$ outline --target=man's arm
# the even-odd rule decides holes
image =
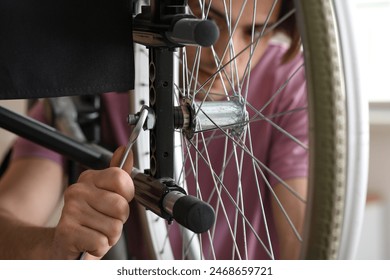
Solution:
[[[280,207],[278,202],[273,197],[272,202],[273,216],[275,221],[276,229],[280,246],[280,259],[297,259],[300,257],[301,243],[297,237]],[[305,216],[305,211],[306,203],[299,200],[284,186],[279,184],[274,187],[274,191],[284,209],[288,214],[291,221],[294,225],[300,236],[302,237],[303,227]],[[286,183],[306,201],[307,189],[307,178],[298,178],[286,180]]]
[[[0,183],[0,259],[76,259],[82,251],[86,251],[95,257],[100,258],[117,242],[121,233],[123,224],[129,214],[129,207],[128,203],[134,196],[134,190],[133,183],[128,173],[116,167],[112,167],[99,171],[90,170],[81,174],[77,183],[67,188],[64,193],[65,201],[59,224],[54,228],[48,228],[44,225],[50,216],[62,192],[62,174],[61,167],[52,161],[34,158],[26,158],[13,161]],[[123,150],[122,148],[114,154],[113,163],[117,163]],[[131,170],[132,164],[130,161],[126,166],[126,170]]]
[[[29,158],[18,159],[12,162],[0,181],[0,222],[1,226],[0,237],[0,259],[47,259],[48,257],[46,249],[48,242],[54,233],[53,229],[46,228],[44,227],[50,216],[54,210],[62,194],[62,179],[63,175],[61,166],[49,159]]]

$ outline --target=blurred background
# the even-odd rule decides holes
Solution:
[[[358,46],[358,53],[360,61],[362,81],[362,92],[366,95],[369,102],[370,122],[370,155],[367,204],[359,246],[356,255],[356,259],[390,259],[390,156],[390,90],[386,83],[390,76],[390,38],[388,30],[390,26],[390,0],[346,0],[351,2],[351,6],[353,10],[355,33]],[[15,136],[0,128],[0,161]],[[27,106],[25,101],[8,100],[10,101],[0,101],[0,105],[4,106],[20,113],[24,113]]]
[[[369,102],[370,122],[370,154],[367,204],[360,243],[356,257],[358,259],[390,259],[390,161],[390,90],[386,83],[389,78],[390,52],[390,39],[388,35],[388,29],[390,25],[390,0],[349,0],[352,5],[354,18],[355,34],[358,46],[358,52],[360,64],[362,91],[366,96]]]

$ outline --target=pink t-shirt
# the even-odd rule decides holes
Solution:
[[[287,63],[282,64],[281,59],[286,49],[282,45],[270,44],[260,61],[251,72],[248,101],[254,109],[261,110],[261,114],[271,119],[276,124],[307,145],[307,118],[306,111],[301,109],[307,107],[303,58],[299,55]],[[264,120],[252,121],[250,133],[252,144],[259,141],[261,145],[254,145],[256,158],[283,180],[307,176],[307,151],[276,129],[268,122]],[[266,182],[260,179],[260,191],[263,198],[264,215],[258,198],[259,194],[256,185],[252,159],[244,152],[241,181],[243,190],[243,198],[250,207],[243,210],[258,232],[266,247],[269,248],[269,237],[273,245],[275,257],[278,256],[277,238],[271,212],[271,195]],[[102,132],[102,141],[114,148],[126,144],[130,130],[126,122],[126,117],[128,113],[128,94],[107,93],[102,95]],[[224,164],[225,170],[222,180],[233,196],[237,196],[237,167],[233,160],[221,161],[225,148],[224,137],[214,137],[208,147],[208,156],[214,167],[215,172],[219,175]],[[234,251],[231,234],[226,221],[216,227],[213,239],[215,254],[218,259],[230,259]],[[14,147],[13,158],[30,156],[45,157],[62,164],[62,157],[53,152],[22,139],[18,139]],[[266,252],[258,243],[253,234],[247,239],[248,255],[240,248],[240,254],[242,258],[257,259],[269,259]],[[236,212],[235,207],[228,203],[224,211],[218,205],[211,188],[202,192],[203,201],[210,199],[210,203],[223,219],[234,219]],[[199,172],[202,185],[214,186],[214,180],[205,166],[199,166]],[[136,258],[143,259],[142,243],[136,241],[129,249]],[[31,116],[45,122],[42,104],[38,103],[32,111]],[[202,239],[206,258],[212,258],[208,237],[204,235]],[[139,233],[133,224],[129,229],[129,240],[139,240]],[[263,172],[272,187],[280,181],[264,169]],[[236,234],[241,235],[243,231],[251,231],[248,227],[244,228],[239,223]],[[265,217],[269,226],[270,237],[266,234],[264,221]],[[259,114],[248,108],[251,119]],[[220,194],[228,201],[225,190]],[[256,177],[261,178],[261,173],[256,170]],[[247,147],[251,146],[247,138],[245,142]],[[190,186],[189,192],[194,194],[194,189]],[[176,240],[178,236],[174,235],[170,240]],[[291,112],[285,115],[280,112]],[[236,154],[240,159],[242,154]],[[239,257],[234,253],[234,259]],[[241,248],[243,244],[236,245]]]

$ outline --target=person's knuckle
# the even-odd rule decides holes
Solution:
[[[114,170],[115,174],[115,181],[116,185],[120,187],[125,186],[127,186],[129,183],[129,176],[125,171],[118,169],[116,169]]]
[[[115,217],[120,220],[124,223],[127,220],[129,211],[129,205],[126,199],[119,195],[116,196],[112,198],[111,207],[111,208],[114,214],[115,212]]]
[[[111,230],[109,237],[108,235],[109,245],[111,246],[115,244],[121,235],[122,233],[123,228],[123,224],[122,221],[116,219],[112,221]]]
[[[57,231],[62,234],[63,233],[68,231],[72,231],[74,227],[74,226],[71,220],[66,216],[62,216],[60,221],[57,226]]]
[[[87,252],[96,257],[101,258],[105,255],[108,249],[108,245],[102,246],[98,246],[102,244],[98,244],[95,242],[93,249],[87,250],[89,251]]]
[[[84,185],[81,183],[77,183],[68,187],[64,192],[64,199],[67,200],[75,200],[81,197],[85,191]]]
[[[122,205],[122,201],[123,197],[118,194],[115,194],[111,199],[111,209],[112,209],[114,213],[118,213],[122,211],[123,203]]]
[[[103,250],[109,246],[108,237],[102,234],[99,234],[95,239],[94,243],[95,245],[96,250]]]
[[[123,223],[125,223],[129,216],[130,208],[128,203],[125,199],[121,199],[121,203],[120,207],[119,218],[122,222]]]
[[[89,180],[94,176],[95,172],[92,170],[86,170],[82,172],[79,176],[79,177],[78,181],[82,181]]]
[[[77,196],[75,192],[68,191],[70,192],[64,192],[64,209],[72,208],[76,206],[77,205],[76,200]]]
[[[132,187],[132,181],[130,177],[127,173],[122,170],[114,169],[116,170],[113,170],[112,184],[115,192],[127,198],[128,194],[128,189]]]

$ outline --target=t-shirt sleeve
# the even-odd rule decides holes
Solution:
[[[63,165],[63,157],[59,154],[44,147],[34,143],[26,139],[20,137],[16,139],[16,140],[12,148],[12,159],[15,159],[27,157],[34,157],[45,158],[56,162],[61,165]],[[43,123],[48,124],[48,120],[45,116],[44,105],[43,101],[38,101],[34,106],[29,113],[29,116]]]
[[[277,110],[278,117],[272,120],[284,131],[273,129],[271,141],[270,160],[270,168],[277,176],[270,175],[270,182],[273,187],[280,182],[280,179],[284,180],[308,176],[308,117],[306,93],[306,88],[304,70],[302,66],[303,60],[297,60],[289,66],[284,66],[277,74],[275,85],[278,90],[285,83],[286,79],[293,77],[285,87],[282,92],[278,101]]]

